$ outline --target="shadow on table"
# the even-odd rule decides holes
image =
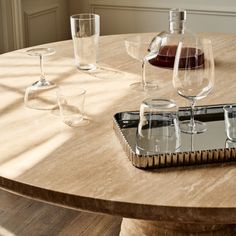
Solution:
[[[122,71],[117,70],[112,68],[103,66],[99,66],[96,70],[92,71],[85,72],[83,73],[87,73],[99,79],[117,79],[121,77],[123,74],[124,76],[124,72]]]

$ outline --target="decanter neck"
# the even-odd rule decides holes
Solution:
[[[171,21],[169,25],[169,27],[170,33],[181,34],[183,34],[185,30],[185,21]]]

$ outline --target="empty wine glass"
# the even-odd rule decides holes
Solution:
[[[153,36],[144,34],[139,34],[141,35],[131,36],[125,39],[125,45],[127,53],[133,58],[140,61],[142,64],[142,78],[141,82],[137,82],[130,85],[137,90],[144,91],[148,89],[154,89],[158,87],[155,81],[146,81],[145,70],[146,62],[153,58],[157,56],[158,50],[153,46],[152,50],[149,50],[149,45],[153,38]]]
[[[55,49],[51,48],[35,48],[27,51],[27,55],[35,57],[39,57],[40,65],[40,79],[32,84],[32,85],[26,88],[24,99],[24,103],[27,107],[35,109],[46,110],[50,110],[56,107],[57,105],[57,99],[56,92],[58,88],[57,85],[52,82],[47,80],[44,71],[44,67],[43,63],[44,61],[44,57],[52,55],[55,53]]]
[[[200,40],[196,38],[195,45],[189,45],[188,42],[179,42],[176,53],[174,65],[173,78],[173,84],[179,95],[189,100],[191,107],[190,116],[190,120],[185,120],[180,123],[180,128],[182,132],[191,134],[196,133],[201,133],[207,130],[206,124],[200,121],[194,120],[194,109],[196,101],[205,97],[210,93],[213,88],[214,84],[214,61],[211,41],[207,39]]]

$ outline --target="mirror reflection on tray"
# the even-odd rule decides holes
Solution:
[[[236,143],[234,140],[227,138],[226,129],[236,133],[236,123],[234,128],[232,123],[236,120],[235,116],[236,104],[233,105],[215,105],[196,107],[194,111],[194,115],[198,121],[206,122],[207,128],[206,132],[192,134],[190,133],[180,132],[178,137],[178,129],[174,135],[174,136],[180,140],[170,140],[170,146],[166,142],[164,147],[161,139],[160,142],[156,142],[156,147],[150,151],[147,145],[140,148],[140,111],[122,112],[115,114],[114,119],[114,128],[121,143],[129,158],[136,167],[145,168],[153,168],[173,166],[188,165],[223,162],[236,160]],[[146,126],[144,128],[147,143],[152,134],[157,132],[160,127],[159,123],[153,122],[154,118],[157,114],[152,113],[146,122]],[[191,114],[190,108],[179,108],[178,115],[179,121],[188,120]],[[172,129],[164,130],[165,134],[173,134]],[[169,125],[173,126],[174,122],[170,122]],[[158,143],[162,146],[159,148],[157,147]],[[226,115],[228,118],[224,119]],[[152,127],[150,132],[150,126]]]

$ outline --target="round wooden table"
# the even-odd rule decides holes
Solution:
[[[140,80],[141,70],[141,64],[127,55],[124,44],[124,40],[128,35],[117,35],[100,37],[99,70],[89,73],[85,73],[76,69],[74,62],[72,40],[49,44],[46,46],[55,48],[58,53],[47,58],[45,68],[48,79],[54,82],[63,88],[74,90],[81,88],[87,89],[85,112],[92,120],[88,126],[72,128],[62,123],[57,110],[51,111],[33,110],[24,106],[23,101],[25,88],[39,78],[39,61],[35,58],[29,57],[24,49],[1,55],[0,60],[1,71],[0,76],[0,133],[0,187],[34,199],[48,202],[65,207],[88,211],[123,216],[120,235],[154,235],[154,231],[160,235],[218,235],[232,235],[231,225],[236,223],[236,169],[234,165],[220,165],[196,168],[176,168],[148,171],[135,168],[128,159],[113,129],[113,115],[121,111],[138,110],[142,100],[151,94],[134,90],[128,85]],[[216,64],[215,87],[211,94],[196,104],[218,104],[236,102],[236,34],[229,35],[221,34],[201,34],[200,37],[207,37],[212,40]],[[172,70],[156,68],[156,77],[159,87],[151,93],[158,97],[172,98],[181,106],[188,105],[187,101],[177,95],[172,85]]]

